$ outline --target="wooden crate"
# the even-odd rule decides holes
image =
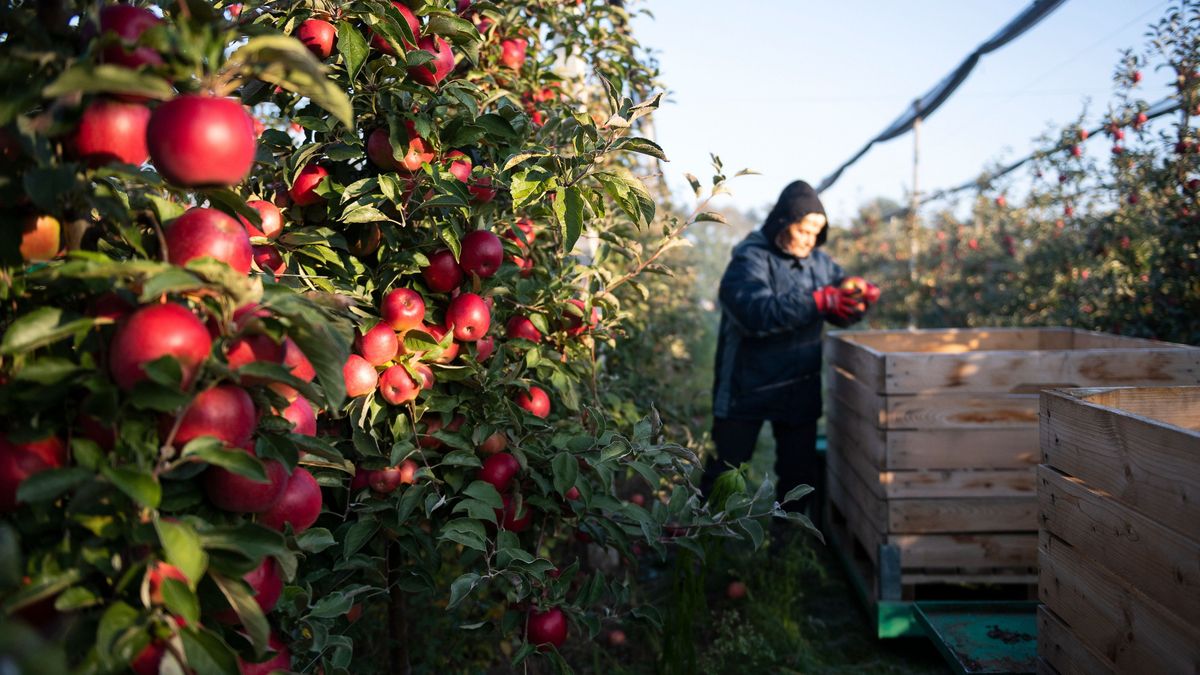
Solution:
[[[1032,329],[966,329],[903,331],[843,331],[830,333],[826,341],[827,377],[828,492],[833,506],[877,570],[897,568],[890,585],[877,583],[879,599],[922,599],[921,587],[936,584],[1012,584],[1031,592],[1038,578],[1037,496],[1039,451],[1039,392],[1045,388],[1138,385],[1200,385],[1200,348],[1065,328]]]
[[[1038,468],[1040,597],[1042,622],[1050,626],[1039,642],[1039,657],[1060,673],[1200,673],[1200,387],[1127,387],[1075,389],[1044,392],[1040,401],[1042,462]]]

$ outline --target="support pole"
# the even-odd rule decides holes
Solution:
[[[909,328],[916,328],[916,303],[919,297],[917,264],[918,244],[918,225],[917,210],[920,202],[919,197],[919,152],[920,132],[922,119],[919,99],[912,104],[916,113],[913,125],[913,139],[912,186],[908,217],[908,231],[910,247],[908,264],[911,289],[909,297]]]

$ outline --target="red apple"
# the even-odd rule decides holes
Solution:
[[[414,80],[428,86],[436,86],[449,75],[455,66],[454,55],[450,44],[439,36],[427,36],[421,38],[418,43],[419,48],[433,55],[433,60],[421,65],[408,68],[408,74]]]
[[[309,436],[316,436],[316,414],[310,402],[302,396],[298,396],[279,414],[293,424],[292,433]]]
[[[426,309],[424,301],[420,294],[412,289],[404,288],[395,288],[385,296],[381,305],[381,311],[384,322],[391,326],[394,331],[402,333],[420,327],[423,323]]]
[[[550,644],[560,648],[565,642],[568,635],[568,623],[565,615],[559,608],[555,607],[543,612],[535,610],[530,611],[527,618],[527,638],[529,643],[536,645]]]
[[[365,396],[375,389],[378,381],[378,373],[372,365],[362,357],[356,354],[351,354],[343,367],[343,373],[347,395],[352,398]]]
[[[479,480],[489,483],[500,493],[506,493],[509,489],[515,476],[519,473],[521,467],[519,461],[511,454],[504,451],[490,455],[484,462],[478,476]]]
[[[101,61],[135,69],[143,65],[158,66],[163,64],[163,58],[152,48],[144,46],[134,46],[144,32],[162,22],[155,14],[148,9],[121,4],[103,7],[99,14],[100,35],[114,34],[120,38],[121,45],[111,45],[102,50]]]
[[[473,293],[463,293],[450,301],[446,311],[446,322],[448,327],[452,328],[455,339],[464,342],[473,342],[486,334],[490,326],[490,311],[482,297]]]
[[[551,407],[550,401],[548,396],[544,390],[536,386],[531,386],[528,392],[523,391],[518,393],[515,398],[515,402],[519,407],[540,418],[544,418],[548,417]]]
[[[238,661],[241,675],[268,675],[279,672],[291,672],[291,662],[290,653],[286,644],[276,635],[272,633],[267,644],[276,654],[269,659],[260,663],[247,662],[239,657]]]
[[[386,495],[400,487],[404,480],[404,472],[401,467],[395,466],[382,467],[367,474],[367,483],[371,485],[371,491],[375,492],[380,495]],[[412,479],[407,481],[412,484]],[[409,473],[409,479],[413,475]]]
[[[473,273],[482,278],[492,277],[499,269],[503,261],[504,252],[502,243],[494,233],[484,230],[476,230],[464,237],[461,243],[460,265],[464,273],[469,274]]]
[[[260,226],[255,226],[244,216],[238,215],[239,220],[250,237],[266,237],[274,240],[279,236],[283,228],[283,218],[280,209],[271,202],[260,200],[247,201],[247,205],[259,213],[261,222]]]
[[[332,54],[337,35],[337,29],[333,24],[321,19],[311,18],[304,21],[296,31],[296,37],[320,60],[326,59]]]
[[[523,39],[506,39],[501,42],[501,52],[500,61],[503,66],[513,70],[519,72],[526,58],[527,42]]]
[[[429,265],[422,269],[422,275],[428,287],[434,292],[442,293],[451,291],[457,288],[463,281],[463,272],[450,249],[442,249],[428,256]]]
[[[481,363],[487,360],[495,352],[495,338],[492,336],[486,336],[477,340],[475,344],[475,355],[476,361]]]
[[[316,375],[314,367],[296,343],[290,338],[285,338],[283,344],[283,364],[293,376],[307,382],[312,382]],[[278,382],[270,384],[271,388],[289,400],[294,400],[299,394],[293,387]]]
[[[541,341],[542,335],[534,325],[530,319],[521,315],[515,315],[510,318],[506,324],[506,336],[510,339],[524,339],[536,343]]]
[[[369,135],[366,144],[366,150],[369,160],[379,168],[386,170],[396,170],[399,166],[399,162],[394,156],[392,147],[390,143],[388,129],[384,127],[374,129]]]
[[[384,400],[393,405],[400,405],[414,400],[421,388],[408,372],[403,365],[393,365],[385,370],[380,377],[378,385],[380,394]]]
[[[148,644],[129,664],[130,670],[136,675],[159,675],[161,671],[161,664],[164,658],[170,653],[165,642],[156,640]]]
[[[185,574],[175,566],[161,561],[156,561],[148,567],[147,572],[150,599],[152,604],[163,605],[162,585],[165,579],[174,579],[186,585],[190,582]]]
[[[109,354],[109,367],[115,381],[120,388],[128,390],[145,378],[144,365],[164,356],[174,357],[179,363],[183,374],[183,387],[189,386],[203,361],[209,356],[212,340],[204,324],[190,311],[178,304],[168,303],[144,307],[135,312],[119,325],[111,343]]]
[[[501,431],[497,431],[490,435],[479,445],[478,450],[485,454],[493,455],[506,449],[508,444],[507,435]]]
[[[23,259],[28,262],[42,262],[51,260],[57,257],[62,249],[62,230],[60,222],[52,216],[30,216],[22,222],[21,242],[19,248]]]
[[[310,528],[316,521],[322,509],[323,501],[320,486],[308,470],[298,466],[293,472],[279,501],[273,506],[258,516],[258,522],[268,527],[281,531],[285,531],[285,524],[291,524],[294,533],[299,534]]]
[[[527,218],[520,218],[503,236],[515,242],[522,251],[526,250],[536,240],[536,232],[534,227],[532,221]]]
[[[426,364],[422,363],[418,363],[413,367],[416,372],[414,379],[418,385],[423,391],[431,388],[436,384],[436,379],[431,368]],[[457,350],[457,345],[454,346]]]
[[[418,36],[420,32],[420,26],[417,18],[407,6],[396,0],[391,3],[395,6],[407,24],[414,37]],[[396,53],[393,47],[383,38],[377,34],[372,33],[371,41],[371,45],[380,51],[386,54],[395,56]],[[406,40],[402,40],[402,46],[407,50],[413,49],[414,45]]]
[[[62,467],[66,463],[67,457],[66,447],[57,436],[49,436],[43,439],[19,443],[12,442],[5,434],[0,433],[0,512],[9,512],[15,509],[18,503],[16,493],[21,483],[30,476],[45,470]]]
[[[429,147],[429,143],[417,133],[414,121],[405,119],[403,123],[408,137],[408,145],[398,167],[410,173],[420,170],[423,164],[430,163],[434,160],[435,154]]]
[[[747,587],[742,581],[731,581],[727,588],[725,593],[730,600],[738,600],[744,598],[747,593]]]
[[[241,447],[249,442],[257,423],[257,417],[253,400],[243,388],[228,384],[222,384],[201,392],[196,396],[183,414],[173,441],[175,447],[181,448],[193,439],[205,436],[213,437],[230,446]],[[160,436],[165,439],[172,425],[166,424],[160,427]]]
[[[517,508],[516,501],[510,494],[502,494],[502,500],[503,508],[494,510],[499,526],[503,529],[511,532],[518,533],[525,531],[531,524],[533,515],[532,511],[525,502],[521,504],[519,514]]]
[[[377,366],[385,365],[395,358],[399,349],[399,343],[396,333],[388,323],[380,322],[358,338],[356,345],[360,354],[371,364]]]
[[[246,230],[233,218],[220,211],[210,208],[194,207],[175,220],[167,229],[165,235],[169,261],[178,265],[184,265],[191,260],[206,257],[210,257],[225,263],[240,274],[249,274],[253,252]]]
[[[571,501],[575,501],[581,499],[581,493],[576,486],[573,486],[564,493],[564,498]]]
[[[472,167],[472,161],[470,157],[463,152],[455,150],[447,153],[446,158],[451,160],[447,170],[462,183],[468,183]]]
[[[287,266],[286,262],[276,247],[272,245],[252,245],[252,257],[254,264],[260,271],[271,274],[274,280],[286,272]]]
[[[258,567],[244,575],[243,580],[250,586],[253,596],[264,614],[271,612],[275,607],[281,595],[283,587],[283,581],[276,560],[269,556],[264,558],[262,562]],[[214,618],[225,624],[237,624],[239,619],[235,611],[231,608],[214,614]]]
[[[184,95],[164,103],[152,112],[147,129],[147,144],[151,160],[158,171],[169,183],[184,187],[232,186],[240,183],[248,174],[254,161],[256,146],[252,119],[238,101],[232,99],[195,95]]]
[[[585,326],[582,319],[582,315],[586,313],[586,305],[584,301],[577,299],[571,299],[567,302],[577,307],[581,314],[578,316],[570,312],[564,312],[565,329],[569,336],[579,336],[589,329],[594,329],[598,324],[600,317],[599,309],[593,306],[588,324]]]
[[[644,507],[645,503],[645,496],[640,493],[634,493],[629,497],[629,502],[636,505],[640,507]]]
[[[74,137],[74,148],[79,157],[87,162],[89,166],[95,167],[114,162],[141,165],[149,158],[146,142],[146,133],[151,114],[150,109],[142,104],[102,99],[92,102],[85,110],[81,118]]]
[[[210,501],[219,508],[228,511],[240,513],[260,513],[266,511],[279,501],[287,485],[288,477],[286,468],[277,460],[268,460],[263,463],[267,477],[266,483],[236,474],[221,467],[211,466],[204,474],[204,489]],[[254,454],[243,447],[238,450]]]
[[[327,199],[315,190],[329,174],[328,170],[319,165],[310,163],[304,167],[296,177],[288,193],[295,205],[304,207],[324,203]]]
[[[486,203],[492,201],[496,195],[496,189],[492,186],[493,182],[491,176],[483,176],[478,179],[468,187],[469,191],[477,203]]]
[[[424,421],[424,429],[423,433],[418,433],[418,445],[423,448],[436,449],[442,446],[443,442],[432,434],[443,428],[443,423],[440,416],[433,415]]]

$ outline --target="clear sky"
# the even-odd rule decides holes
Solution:
[[[639,0],[631,8],[649,10],[655,17],[638,17],[633,26],[641,43],[655,50],[671,97],[656,116],[656,137],[672,161],[664,166],[675,191],[686,190],[683,174],[690,171],[707,183],[710,151],[719,154],[730,172],[747,166],[764,174],[741,178],[731,185],[734,195],[723,204],[744,209],[770,205],[788,182],[799,177],[815,185],[890,123],[915,99],[947,75],[972,51],[1030,4],[1030,0],[846,0]],[[1019,159],[1035,149],[1034,139],[1050,127],[1076,119],[1090,98],[1087,123],[1099,120],[1113,92],[1112,75],[1122,48],[1142,48],[1146,27],[1163,15],[1171,4],[1165,0],[1070,0],[1021,37],[981,59],[967,80],[921,128],[921,191],[959,185],[995,161]],[[833,222],[845,221],[861,203],[879,195],[901,200],[911,184],[912,133],[875,147],[821,197]],[[1169,94],[1167,74],[1146,72],[1142,96],[1152,103]],[[1089,143],[1089,151],[1108,151],[1106,137]]]

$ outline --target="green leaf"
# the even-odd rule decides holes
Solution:
[[[308,616],[314,618],[327,619],[345,615],[351,608],[355,601],[355,596],[339,592],[324,597],[315,604],[308,613]]]
[[[26,193],[36,206],[47,212],[55,212],[59,210],[62,202],[69,200],[78,187],[76,180],[76,174],[71,166],[60,166],[58,167],[38,167],[28,169],[23,172],[22,181]]]
[[[184,446],[181,456],[186,457],[195,457],[209,464],[221,467],[241,476],[245,477],[260,483],[268,483],[268,477],[262,462],[256,457],[239,449],[227,449],[221,441],[211,436],[203,436],[191,440]]]
[[[578,462],[574,456],[566,452],[561,452],[552,459],[553,481],[555,489],[561,496],[574,487],[578,477]]]
[[[56,357],[44,357],[28,363],[16,373],[15,379],[22,381],[28,381],[43,385],[51,385],[62,381],[75,374],[84,370],[82,366],[69,360]]]
[[[728,221],[724,215],[716,212],[702,212],[694,217],[694,222],[703,222],[707,221],[712,222],[717,222],[723,224],[727,224]]]
[[[218,635],[207,629],[191,627],[179,631],[188,665],[198,675],[224,675],[241,671],[235,654]]]
[[[740,522],[742,529],[749,535],[754,550],[758,550],[762,545],[764,534],[762,526],[755,520],[747,518]]]
[[[181,616],[191,625],[198,624],[200,617],[200,608],[199,601],[195,593],[185,584],[175,578],[165,578],[161,586],[161,590],[164,602],[168,610],[177,615]]]
[[[609,195],[634,223],[640,226],[648,224],[653,219],[656,208],[653,200],[645,186],[627,170],[618,167],[610,171],[598,172],[594,175]]]
[[[811,493],[814,491],[814,487],[807,485],[797,485],[797,486],[788,491],[781,503],[785,503],[798,500]]]
[[[261,607],[251,592],[242,581],[229,578],[215,572],[210,574],[224,596],[236,613],[242,625],[248,632],[256,651],[260,655],[264,653],[268,645],[270,629]]]
[[[368,56],[368,44],[358,28],[347,21],[343,20],[338,22],[337,48],[343,59],[350,80],[354,80]]]
[[[477,480],[468,485],[463,491],[463,494],[479,500],[485,503],[495,509],[499,509],[503,508],[503,502],[500,495],[493,485],[486,482]]]
[[[479,574],[469,572],[461,575],[451,583],[451,589],[450,598],[446,609],[452,609],[462,602],[468,595],[479,584],[480,578]]]
[[[123,492],[146,508],[156,509],[161,501],[162,489],[155,476],[145,471],[128,466],[116,468],[106,465],[100,465],[101,473]]]
[[[506,141],[514,141],[518,139],[518,134],[512,125],[506,118],[494,113],[488,113],[478,117],[475,121],[476,124],[485,128],[488,134],[492,136],[498,137]]]
[[[117,93],[134,95],[157,100],[167,100],[174,97],[175,93],[169,82],[158,76],[147,72],[134,70],[116,65],[79,63],[67,69],[52,83],[46,86],[42,92],[43,96],[51,99],[74,93]]]
[[[207,285],[195,275],[182,268],[173,267],[167,269],[152,276],[147,280],[139,297],[139,302],[146,303],[153,301],[163,294],[194,290],[203,288]]]
[[[438,539],[452,541],[482,552],[486,552],[486,537],[483,525],[480,521],[467,518],[458,518],[448,522],[443,526]]]
[[[213,528],[200,533],[200,540],[205,549],[216,549],[232,552],[245,557],[249,560],[259,560],[268,555],[281,559],[291,555],[286,545],[283,535],[277,531],[255,523],[242,523],[234,527]]]
[[[640,153],[653,157],[662,161],[669,161],[665,155],[665,153],[659,145],[648,139],[636,137],[627,137],[619,140],[614,144],[614,148],[621,150]]]
[[[25,353],[73,335],[85,333],[93,327],[97,321],[93,318],[74,318],[61,309],[52,307],[40,307],[16,320],[11,324],[0,342],[0,354],[7,355]]]
[[[92,472],[80,467],[71,467],[42,471],[31,476],[20,483],[17,492],[18,501],[26,503],[34,503],[54,500],[64,493],[87,481],[93,476]]]
[[[296,536],[296,542],[298,547],[303,551],[310,553],[318,553],[336,544],[336,540],[327,528],[311,528]]]
[[[442,465],[447,466],[481,467],[482,463],[473,451],[467,451],[457,450],[443,457]]]
[[[379,522],[375,520],[361,520],[353,524],[346,534],[344,548],[343,557],[348,558],[352,556],[374,537],[380,526]]]
[[[154,524],[165,553],[167,562],[176,567],[187,577],[193,589],[206,572],[208,564],[208,556],[202,546],[200,537],[196,531],[188,522],[156,518]]]
[[[278,35],[266,35],[252,38],[232,55],[227,64],[227,68],[237,68],[242,76],[253,77],[306,97],[332,114],[347,128],[354,128],[352,105],[345,91],[326,76],[327,69],[303,44],[294,38]]]
[[[563,252],[570,252],[581,234],[583,226],[583,215],[584,201],[578,187],[572,186],[567,188],[557,188],[554,210],[563,235]]]

